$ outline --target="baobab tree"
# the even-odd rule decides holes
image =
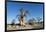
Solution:
[[[28,11],[26,11],[22,8],[21,8],[18,15],[19,17],[18,16],[19,23],[21,26],[25,26],[24,17],[27,16]]]

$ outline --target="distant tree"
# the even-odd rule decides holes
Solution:
[[[39,24],[40,20],[42,20],[42,18],[38,17],[37,18]]]
[[[31,26],[33,23],[32,24],[33,20],[31,19],[29,19],[28,22]]]
[[[12,26],[15,25],[15,19],[13,19],[11,24]]]
[[[29,19],[28,22],[28,23],[33,24],[34,24],[36,20],[34,19],[36,18],[31,18],[33,19]]]

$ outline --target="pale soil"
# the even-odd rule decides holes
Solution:
[[[16,25],[15,27],[15,24],[12,28],[11,25],[7,25],[7,30],[15,30],[24,29],[28,29],[39,28],[43,28],[43,25],[41,24],[37,24],[31,25],[27,24],[24,28],[24,26],[20,26]]]

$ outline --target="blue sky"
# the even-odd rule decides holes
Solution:
[[[25,8],[23,9],[29,11],[29,14],[27,16],[27,20],[33,17],[43,17],[43,4],[39,4],[29,3],[22,3],[12,2],[8,2],[7,5],[7,23],[11,23],[14,18],[15,20],[15,22],[18,23],[18,19],[15,17],[20,13],[18,13],[21,8]]]

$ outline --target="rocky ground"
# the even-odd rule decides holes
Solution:
[[[39,28],[43,28],[43,25],[41,24],[37,24],[31,25],[27,24],[26,26],[20,26],[16,25],[12,26],[11,25],[7,25],[7,30],[17,30],[28,29],[32,29],[36,28],[34,29]]]
[[[11,26],[12,25],[7,25],[7,32],[13,32],[20,31],[31,30],[36,30],[43,29],[43,24],[34,24],[32,25],[26,24],[26,26],[21,26],[17,25]]]

